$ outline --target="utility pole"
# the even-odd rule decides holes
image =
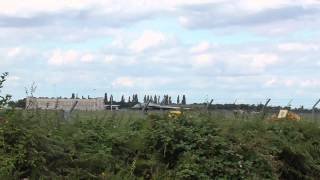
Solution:
[[[312,108],[312,120],[315,121],[315,110],[316,106],[320,103],[320,99],[318,100],[317,101]]]

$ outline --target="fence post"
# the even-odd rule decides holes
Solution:
[[[271,100],[270,98],[268,99],[267,100],[263,107],[262,112],[262,118],[263,120],[266,114],[266,108]]]
[[[320,100],[320,98],[314,105],[312,108],[312,120],[315,121],[315,109],[318,104],[319,104]]]
[[[211,101],[209,102],[207,102],[206,111],[209,112],[209,108],[212,104],[214,100],[215,99],[211,99]]]

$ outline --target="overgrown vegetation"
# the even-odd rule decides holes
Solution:
[[[165,114],[154,114],[144,115],[139,112],[75,112],[69,120],[64,120],[59,112],[43,110],[7,110],[1,110],[0,119],[0,179],[21,179],[25,178],[34,179],[300,179],[318,179],[320,175],[320,132],[318,124],[305,121],[297,122],[269,122],[253,117],[249,119],[235,118],[219,113],[186,112],[182,117],[171,119]],[[3,83],[6,75],[2,75],[0,85]],[[8,100],[4,100],[0,105],[4,105]]]
[[[17,179],[26,178],[37,179],[41,178],[66,179],[203,179],[317,179],[320,175],[320,132],[318,126],[309,122],[282,122],[272,123],[255,120],[242,121],[233,119],[227,119],[221,114],[204,115],[197,113],[188,113],[183,117],[174,120],[160,114],[156,114],[145,117],[138,113],[103,113],[94,115],[87,113],[77,113],[68,121],[60,121],[55,112],[41,112],[7,111],[5,117],[6,121],[1,123],[0,130],[0,173],[1,179]]]

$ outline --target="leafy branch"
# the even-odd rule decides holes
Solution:
[[[10,99],[11,99],[11,95],[0,95],[0,107],[1,107],[7,104]],[[2,87],[3,89],[3,85],[6,80],[6,79],[9,74],[10,73],[7,72],[3,73],[0,77],[0,94],[1,92]]]

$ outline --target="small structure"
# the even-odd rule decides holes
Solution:
[[[277,116],[278,119],[286,118],[288,114],[289,111],[285,109],[281,109],[278,114],[278,118]]]
[[[53,98],[43,98],[27,97],[26,100],[26,109],[39,109],[58,110],[70,111],[72,108],[75,110],[86,111],[91,111],[104,110],[104,99],[102,98],[81,99]],[[72,106],[76,105],[75,106],[75,107]]]
[[[119,110],[120,109],[120,105],[105,105],[105,109],[112,110]]]

